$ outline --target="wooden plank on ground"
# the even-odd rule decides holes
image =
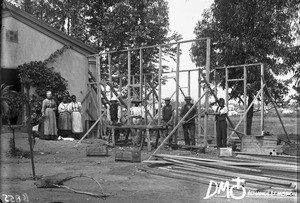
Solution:
[[[181,158],[181,161],[198,165],[207,166],[214,168],[216,168],[220,169],[220,168],[229,170],[238,171],[250,172],[261,173],[261,170],[255,169],[250,169],[245,167],[231,166],[226,165],[217,163],[215,162],[211,163],[207,162],[204,162],[192,160],[182,160]],[[169,158],[164,158],[164,160],[171,161],[177,162],[176,161],[178,160]]]
[[[236,152],[236,154],[240,154],[252,156],[261,157],[270,159],[281,160],[288,161],[297,162],[298,159],[299,161],[299,157],[297,156],[280,155],[267,155],[252,153]]]

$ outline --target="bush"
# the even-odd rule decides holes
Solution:
[[[67,80],[63,78],[60,74],[60,73],[54,71],[54,67],[50,68],[47,67],[45,62],[39,61],[31,61],[33,62],[26,63],[18,67],[20,73],[19,74],[20,79],[24,82],[26,79],[31,82],[30,83],[30,87],[31,86],[36,88],[36,93],[40,98],[44,98],[46,94],[47,91],[52,91],[54,98],[59,99],[63,96],[65,95],[69,96],[69,93],[67,89],[68,84]]]

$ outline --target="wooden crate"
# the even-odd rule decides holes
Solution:
[[[260,137],[250,136],[244,136],[242,139],[241,151],[243,152],[261,154],[272,155],[276,155],[277,153],[277,136],[264,136]]]
[[[104,145],[91,145],[93,146],[88,146],[86,149],[86,155],[89,156],[108,156],[108,147]]]
[[[126,151],[116,150],[115,153],[115,161],[120,161],[137,162],[141,162],[141,151]]]

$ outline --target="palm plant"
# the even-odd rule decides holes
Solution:
[[[9,108],[8,104],[9,102],[9,95],[10,95],[12,91],[10,89],[11,86],[5,85],[6,84],[1,84],[0,93],[0,103],[1,107],[0,112],[1,117],[5,115],[8,112]]]
[[[14,93],[15,92],[10,89],[11,86],[9,85],[1,84],[0,91],[0,129],[2,129],[2,119],[5,115],[6,117],[9,110],[10,95]]]

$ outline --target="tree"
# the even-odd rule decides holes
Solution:
[[[265,64],[265,78],[269,87],[272,87],[271,91],[277,101],[282,100],[287,93],[288,89],[283,81],[278,80],[275,76],[287,74],[290,71],[295,70],[295,66],[299,61],[300,47],[294,45],[296,33],[298,32],[295,26],[295,22],[299,22],[299,16],[295,15],[299,10],[299,1],[283,1],[279,0],[269,1],[245,0],[215,0],[210,9],[203,12],[203,19],[198,22],[195,28],[194,32],[198,38],[203,37],[208,37],[212,38],[211,51],[211,67],[253,63],[261,62]],[[260,88],[260,73],[254,68],[248,69],[248,84],[247,91],[248,105],[252,102],[254,96]],[[205,45],[202,41],[192,45],[192,58],[199,67],[205,64]],[[236,82],[232,82],[228,84],[232,90],[229,98],[240,98],[243,93],[243,84]],[[253,106],[247,114],[247,134],[251,134],[251,130],[253,114]],[[243,70],[234,69],[229,72],[229,78],[234,78],[243,77]],[[219,85],[225,89],[225,83],[224,72],[220,71],[217,77],[220,78]],[[269,102],[267,96],[265,102]]]

